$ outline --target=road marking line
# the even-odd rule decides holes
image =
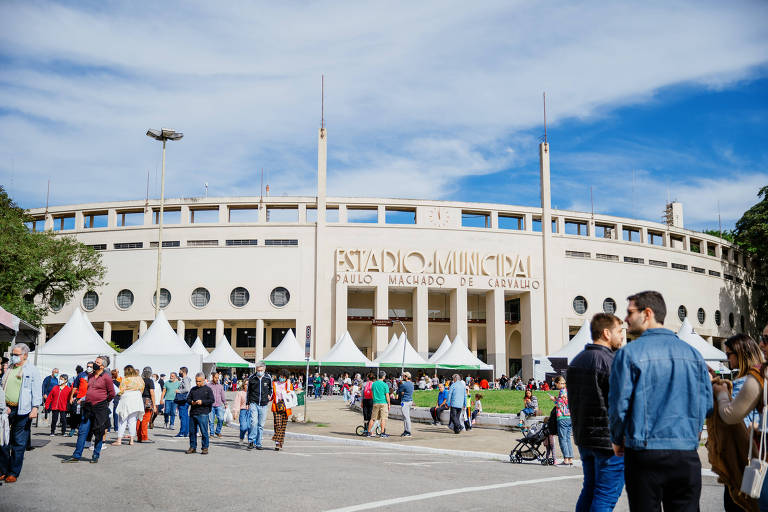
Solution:
[[[333,509],[328,510],[325,512],[354,512],[399,504],[403,503],[464,493],[490,490],[558,481],[570,479],[581,479],[584,475],[577,475],[554,477],[511,482],[481,486],[469,487],[453,489],[449,489],[416,495],[394,498]]]

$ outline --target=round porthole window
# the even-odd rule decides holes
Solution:
[[[89,291],[83,296],[82,303],[83,309],[89,312],[94,310],[97,306],[99,301],[99,295],[94,291]]]
[[[703,308],[699,308],[697,312],[697,318],[699,323],[703,325],[705,321],[706,317],[706,316],[705,312]]]
[[[123,289],[118,293],[116,301],[118,308],[122,310],[126,310],[131,307],[134,301],[134,296],[132,292],[127,289]]]
[[[286,288],[282,287],[276,287],[270,294],[270,302],[276,307],[283,307],[289,302],[290,298],[290,293]]]
[[[246,305],[249,301],[249,293],[247,289],[243,287],[238,287],[233,289],[230,295],[230,300],[233,306],[240,308]]]
[[[197,308],[203,308],[209,303],[210,299],[210,293],[205,287],[199,287],[192,291],[191,297],[191,301],[193,306]]]
[[[578,296],[573,299],[573,307],[574,311],[578,314],[583,314],[586,312],[588,305],[587,300],[582,296]]]
[[[678,317],[681,322],[684,321],[687,316],[687,309],[684,305],[680,305],[678,309]]]
[[[170,291],[164,288],[161,288],[160,293],[160,308],[165,309],[169,304],[171,300],[171,296]],[[156,291],[153,295],[153,305],[157,304],[156,298],[157,294]]]
[[[720,326],[721,324],[722,319],[721,316],[721,312],[718,310],[716,310],[715,313],[715,322],[717,326]]]
[[[603,311],[607,314],[614,314],[616,311],[616,303],[614,299],[610,298],[606,298],[603,302]]]

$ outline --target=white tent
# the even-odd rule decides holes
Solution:
[[[546,356],[540,356],[534,355],[533,358],[534,364],[533,377],[537,382],[546,381],[546,373],[555,373],[555,371],[551,364],[549,360]]]
[[[222,336],[218,341],[215,349],[206,356],[203,360],[204,365],[210,364],[219,368],[243,368],[254,367],[254,363],[250,363],[239,355],[231,346],[229,340]]]
[[[494,367],[483,362],[474,355],[469,349],[466,343],[460,335],[456,335],[451,345],[440,358],[433,361],[441,368],[466,369],[491,369]]]
[[[695,332],[687,317],[686,317],[677,333],[678,337],[699,351],[706,362],[713,370],[724,373],[731,373],[721,361],[727,360],[726,354],[722,351],[710,344]]]
[[[123,367],[130,364],[140,371],[147,366],[151,367],[154,373],[164,373],[168,375],[172,372],[177,372],[180,367],[185,366],[189,369],[188,374],[192,377],[202,369],[202,356],[192,351],[185,341],[181,339],[171,327],[167,320],[162,309],[146,332],[132,345],[117,356],[119,364]]]
[[[390,344],[381,356],[375,359],[373,363],[375,366],[386,367],[399,367],[403,366],[411,368],[431,368],[435,365],[426,362],[416,351],[407,339],[404,332],[396,341],[394,345]]]
[[[372,366],[371,362],[359,349],[347,330],[330,350],[330,351],[320,358],[319,362],[321,366]]]
[[[67,374],[73,377],[77,364],[85,368],[86,363],[99,355],[106,355],[110,357],[110,367],[115,368],[115,351],[98,334],[91,324],[86,314],[76,307],[67,322],[58,333],[36,351],[37,360],[36,365],[43,377],[49,375],[53,368],[58,368],[61,374]]]
[[[585,321],[575,336],[565,345],[556,352],[547,356],[550,358],[567,358],[569,363],[577,354],[584,350],[585,346],[592,343],[590,327],[589,322]]]
[[[280,343],[268,356],[264,358],[264,362],[268,365],[297,366],[302,366],[306,364],[305,352],[304,348],[298,343],[292,330],[288,329],[283,339]]]
[[[451,344],[449,337],[446,334],[437,350],[433,353],[431,357],[430,356],[427,362],[434,363],[450,348]]]
[[[398,344],[399,339],[397,335],[393,334],[388,344],[383,351],[379,353],[375,361],[387,357],[389,353],[393,351]]]
[[[192,351],[200,355],[204,358],[208,356],[209,352],[204,346],[200,338],[198,336],[191,347]]]

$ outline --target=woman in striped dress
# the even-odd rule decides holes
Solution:
[[[284,400],[287,394],[293,391],[293,386],[288,379],[288,371],[281,368],[277,381],[272,381],[273,388],[272,409],[274,421],[274,434],[272,439],[275,441],[275,450],[279,451],[283,446],[288,417],[290,417],[292,413],[291,409],[285,407]]]

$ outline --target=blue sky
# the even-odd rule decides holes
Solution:
[[[545,11],[534,1],[491,1],[468,8],[465,2],[319,3],[218,4],[207,2],[169,2],[158,12],[157,4],[10,2],[0,4],[0,181],[24,208],[44,205],[47,179],[51,178],[51,205],[143,198],[149,171],[152,195],[158,195],[159,145],[143,135],[147,128],[170,127],[185,132],[185,139],[168,147],[166,196],[202,196],[206,181],[212,196],[257,195],[262,166],[274,195],[315,195],[316,140],[320,117],[320,74],[326,74],[326,120],[329,133],[329,194],[481,201],[528,205],[538,204],[538,143],[542,133],[541,92],[547,90],[554,206],[589,211],[592,185],[596,212],[658,220],[667,196],[683,201],[687,228],[716,228],[718,200],[724,227],[729,228],[756,199],[757,188],[767,184],[768,72],[768,2],[651,2],[610,4],[584,1],[549,2]]]

